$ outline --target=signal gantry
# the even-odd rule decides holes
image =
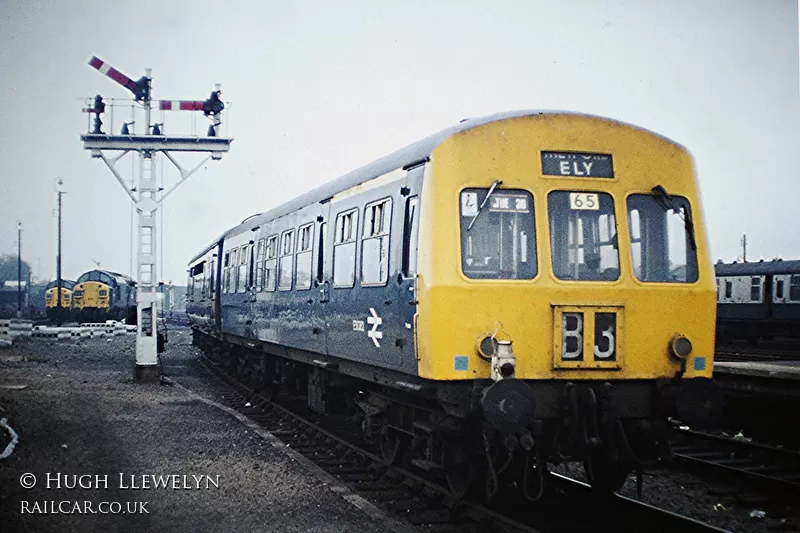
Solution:
[[[144,126],[142,135],[134,132],[135,119],[123,123],[119,135],[104,132],[101,116],[108,112],[113,113],[116,98],[108,105],[99,94],[87,101],[92,103],[83,110],[93,116],[86,134],[81,135],[84,149],[89,150],[92,157],[102,159],[133,202],[137,212],[137,244],[136,248],[137,312],[136,362],[135,377],[136,381],[153,381],[159,378],[157,344],[159,268],[156,251],[157,213],[163,202],[175,189],[209,160],[219,160],[229,149],[233,139],[220,136],[221,116],[226,104],[221,100],[221,88],[217,84],[207,100],[160,100],[157,107],[162,111],[199,111],[211,121],[205,137],[194,135],[166,135],[163,123],[152,123],[151,118],[152,102],[151,98],[152,80],[150,69],[146,69],[145,75],[134,81],[97,57],[92,57],[88,64],[133,93],[134,101],[125,100],[124,107],[140,107],[144,114]],[[166,192],[156,186],[156,158],[160,151],[180,172],[180,180]],[[121,158],[130,152],[138,154],[140,162],[137,183],[132,187],[126,184],[116,167]],[[196,166],[187,170],[178,163],[172,152],[207,153],[206,157]],[[107,156],[106,152],[122,152],[112,157]],[[109,120],[109,129],[113,129],[113,120]]]

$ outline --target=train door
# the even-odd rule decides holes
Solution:
[[[326,202],[322,207],[321,212],[317,219],[316,241],[314,250],[315,266],[313,284],[316,294],[312,296],[313,300],[312,323],[312,336],[319,339],[317,345],[321,353],[328,353],[328,322],[327,315],[330,298],[330,249],[328,232],[330,212],[330,203]]]
[[[328,295],[327,307],[328,351],[330,355],[363,362],[395,370],[415,372],[413,321],[415,306],[413,291],[415,267],[409,268],[408,255],[416,252],[415,236],[406,240],[405,234],[411,232],[419,204],[416,199],[421,183],[422,171],[422,167],[409,171],[399,171],[375,179],[375,185],[360,194],[335,198],[331,202],[328,260],[330,267],[325,289]],[[410,208],[411,218],[406,218]]]

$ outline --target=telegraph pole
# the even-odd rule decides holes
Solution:
[[[745,233],[742,237],[741,242],[742,247],[743,251],[743,262],[747,262],[746,258],[747,248],[747,237]]]
[[[63,185],[63,181],[60,177],[57,182],[58,186],[57,192],[58,202],[58,210],[57,261],[57,325],[61,327],[62,321],[62,193],[61,186]]]
[[[22,289],[21,280],[22,282],[21,242],[22,226],[21,221],[18,221],[18,292],[18,303],[17,318],[22,318]]]
[[[85,149],[90,150],[92,157],[102,159],[135,205],[137,225],[136,274],[131,276],[137,280],[137,324],[135,380],[139,382],[151,382],[159,379],[158,352],[158,315],[160,263],[157,244],[159,212],[165,198],[193,173],[201,168],[209,159],[218,160],[229,150],[232,139],[219,137],[220,116],[225,104],[219,98],[221,92],[218,85],[206,101],[159,101],[159,111],[200,111],[212,121],[207,137],[183,135],[165,135],[158,124],[151,124],[151,73],[149,68],[137,82],[132,80],[97,57],[93,57],[89,64],[133,93],[135,100],[144,111],[144,134],[132,133],[126,122],[119,135],[103,132],[100,115],[105,112],[106,105],[100,95],[94,97],[94,106],[84,111],[97,115],[90,133],[81,136]],[[160,151],[180,173],[180,181],[164,193],[156,184],[156,156]],[[114,165],[128,152],[139,153],[139,178],[135,187],[128,187]],[[184,169],[173,156],[173,152],[207,153],[206,158],[191,170]],[[122,155],[107,157],[103,151],[119,151]]]

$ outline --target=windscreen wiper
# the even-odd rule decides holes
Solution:
[[[672,197],[660,183],[651,189],[654,194],[658,195],[657,198],[659,202],[666,209],[671,209],[680,215],[683,213],[682,217],[684,221],[686,231],[689,237],[691,248],[696,251],[697,247],[694,232],[694,225],[690,210],[685,206],[681,211],[680,207],[676,208]]]
[[[487,194],[470,223],[466,231],[470,231],[477,218],[480,214],[483,208],[496,188],[503,183],[501,180],[495,180],[491,186]]]

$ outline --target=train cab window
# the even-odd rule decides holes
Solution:
[[[462,271],[467,277],[477,279],[531,279],[537,274],[537,258],[535,242],[533,198],[528,191],[510,189],[494,190],[477,188],[461,190],[460,197],[461,260]]]
[[[283,233],[281,237],[281,242],[279,266],[279,280],[278,287],[280,291],[291,290],[292,286],[292,273],[294,245],[294,230],[290,230]]]
[[[761,279],[758,277],[751,277],[751,288],[750,297],[751,301],[757,302],[761,302]]]
[[[725,281],[725,298],[728,299],[732,297],[732,282],[730,281]]]
[[[391,197],[366,206],[364,213],[364,224],[362,232],[361,271],[361,283],[366,286],[375,285],[384,285],[388,282],[389,266],[389,239],[392,204]]]
[[[295,288],[299,290],[307,290],[311,288],[312,268],[313,228],[313,223],[299,228],[296,259],[295,270]]]
[[[264,273],[262,279],[262,288],[266,291],[274,291],[276,287],[277,246],[278,236],[274,235],[268,238],[266,243],[264,267]]]
[[[665,282],[692,283],[698,280],[698,271],[695,239],[689,203],[685,198],[677,196],[664,197],[652,194],[637,194],[629,196],[627,201],[633,268],[636,278],[645,282]]]
[[[792,275],[790,280],[789,297],[790,301],[800,301],[800,275]]]
[[[249,269],[250,249],[252,245],[243,245],[240,249],[239,258],[239,262],[237,278],[236,292],[242,293],[247,291]]]
[[[255,276],[254,285],[258,291],[263,291],[263,271],[266,240],[264,239],[259,239],[257,246],[255,260]]]
[[[358,223],[358,209],[353,210],[338,214],[336,220],[334,243],[333,286],[336,288],[344,288],[353,287],[355,276],[356,239]]]
[[[419,201],[418,197],[414,196],[407,199],[404,219],[403,246],[403,261],[402,270],[404,277],[408,278],[413,277],[416,272],[417,264],[418,232],[418,219]]]
[[[555,191],[548,194],[548,206],[553,272],[558,279],[588,281],[612,281],[619,279],[619,260],[618,239],[613,198],[608,193]]]
[[[784,280],[776,280],[775,297],[776,298],[781,300],[784,296]]]

